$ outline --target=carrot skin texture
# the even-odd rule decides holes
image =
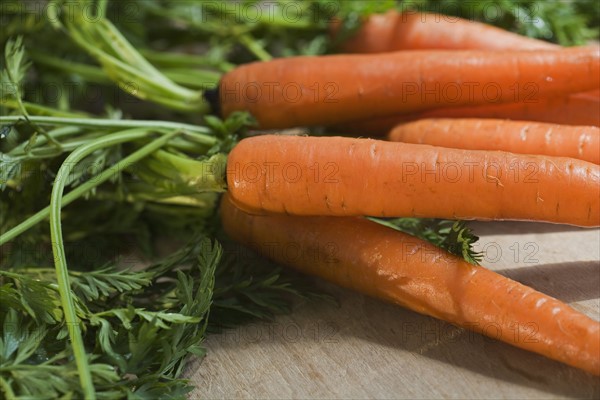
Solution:
[[[226,194],[221,204],[221,218],[224,229],[235,240],[250,247],[280,263],[339,285],[410,309],[492,337],[516,346],[584,370],[600,376],[600,324],[559,301],[484,268],[472,265],[426,242],[359,217],[293,217],[281,215],[256,216],[248,214],[234,206]],[[298,256],[291,259],[286,252],[288,244],[293,244]]]
[[[262,129],[288,128],[298,126],[330,125],[438,108],[450,105],[454,107],[469,105],[487,104],[491,102],[506,103],[531,95],[532,86],[539,99],[595,89],[600,86],[600,46],[587,46],[553,51],[490,52],[486,51],[405,51],[373,55],[335,55],[314,57],[306,56],[251,63],[239,67],[223,76],[219,86],[220,109],[224,117],[242,109],[251,112]]]
[[[580,93],[573,95],[578,97],[590,99],[596,99],[596,100],[600,99],[600,89],[595,89],[597,90],[588,91]]]
[[[495,220],[532,220],[586,226],[600,226],[600,165],[563,157],[549,157],[498,152],[451,149],[432,146],[340,137],[304,137],[264,135],[244,139],[233,149],[228,158],[227,173],[228,189],[234,202],[244,210],[256,213],[271,212],[295,215],[407,217]]]
[[[443,108],[422,112],[354,122],[350,124],[342,124],[332,128],[337,132],[364,135],[365,131],[371,136],[385,135],[398,124],[420,119],[433,118],[491,118],[543,122],[570,125],[583,125],[600,127],[600,99],[596,92],[584,92],[565,97],[560,97],[540,100],[532,103],[527,102],[483,105],[472,107]]]
[[[359,30],[351,37],[341,44],[341,50],[346,53],[357,53],[368,54],[407,50],[441,49],[446,50],[536,50],[556,50],[562,48],[559,45],[523,36],[483,23],[446,15],[431,13],[418,13],[410,12],[400,13],[395,10],[390,10],[383,14],[373,14],[366,19]],[[339,27],[339,21],[334,19],[331,30],[334,37]],[[593,95],[598,98],[598,91]]]
[[[341,51],[349,53],[379,53],[404,50],[427,49],[445,49],[449,50],[470,49],[503,50],[552,50],[561,47],[554,44],[526,37],[486,24],[450,16],[432,13],[419,13],[409,12],[399,13],[393,9],[383,14],[373,14],[366,19],[359,30],[351,37],[340,45]],[[334,35],[337,30],[336,23],[331,28]]]
[[[575,158],[600,165],[600,128],[592,126],[577,126],[494,119],[424,119],[399,125],[388,134],[388,141],[421,144],[453,148],[476,150],[497,150],[525,154],[534,154]]]

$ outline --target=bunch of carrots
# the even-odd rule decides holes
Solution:
[[[99,65],[73,64],[72,70],[93,82],[140,83],[139,89],[128,93],[180,112],[219,114],[228,120],[206,117],[206,127],[162,121],[95,119],[22,101],[18,88],[26,72],[21,39],[8,42],[2,79],[10,90],[3,104],[19,111],[23,116],[1,116],[1,122],[15,124],[25,118],[34,133],[28,141],[11,149],[37,156],[70,152],[55,175],[50,204],[0,235],[0,247],[49,217],[58,293],[67,328],[84,397],[94,399],[94,381],[69,276],[61,224],[61,208],[92,191],[130,163],[140,163],[126,173],[133,178],[128,197],[168,204],[189,204],[210,209],[222,191],[220,214],[224,230],[233,238],[277,262],[340,285],[495,338],[600,376],[600,323],[553,298],[366,217],[398,217],[537,221],[600,228],[600,47],[596,45],[566,48],[527,38],[482,24],[433,14],[389,12],[368,17],[353,37],[340,39],[340,20],[330,23],[330,36],[339,39],[340,54],[283,58],[237,66],[227,63],[217,69],[225,72],[215,90],[199,91],[201,76],[171,69],[189,87],[181,86],[156,68],[138,51],[100,11],[95,22],[65,12],[52,18],[51,27],[65,33]],[[74,166],[114,145],[126,148],[128,155],[62,196]],[[247,124],[246,112],[252,113],[260,130],[323,126],[342,135],[317,137],[263,134],[236,141],[233,133]],[[185,352],[199,353],[196,342],[181,342],[184,350],[168,353],[160,366],[177,364]],[[181,302],[190,307],[193,287],[178,269],[182,290]],[[212,289],[204,289],[206,302],[194,312],[205,322]],[[57,67],[56,57],[36,53],[34,62]],[[104,352],[111,349],[112,331],[102,324]],[[37,127],[47,124],[58,128],[37,138]],[[299,256],[288,258],[287,247],[272,244],[294,244]],[[54,138],[73,135],[63,148]],[[528,341],[519,340],[514,328],[527,332]],[[166,380],[178,375],[184,364],[180,364]],[[106,11],[108,2],[97,1],[98,9]],[[202,288],[211,286],[202,272]],[[94,129],[101,124],[118,132]],[[118,201],[128,192],[119,186]],[[97,157],[103,167],[111,157]],[[134,375],[122,369],[119,379]],[[17,181],[12,195],[20,200]],[[210,70],[211,83],[220,75]],[[491,325],[499,328],[491,332],[482,329]]]
[[[339,47],[347,54],[315,57],[297,57],[250,64],[236,68],[221,79],[219,89],[208,96],[215,110],[225,116],[239,110],[250,110],[263,130],[316,125],[336,126],[342,132],[369,136],[385,133],[387,141],[346,137],[256,136],[242,140],[229,154],[226,167],[228,192],[221,202],[221,220],[228,235],[281,263],[324,279],[469,329],[493,323],[500,327],[498,339],[600,376],[600,323],[559,301],[480,266],[476,266],[420,240],[371,221],[362,216],[452,218],[486,220],[532,220],[588,227],[600,227],[600,49],[597,45],[563,48],[474,22],[456,19],[449,21],[432,14],[403,14],[394,11],[369,17],[358,32]],[[282,249],[271,246],[276,242],[298,243],[303,255],[291,261]],[[509,333],[514,326],[535,326],[531,341],[519,341]],[[321,243],[331,243],[343,250],[332,259]],[[332,36],[338,31],[338,22],[332,23]]]

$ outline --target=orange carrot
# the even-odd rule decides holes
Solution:
[[[597,90],[588,91],[576,94],[570,95],[572,96],[579,97],[585,99],[592,99],[598,101],[600,98],[600,89],[595,89]]]
[[[225,195],[221,205],[221,218],[224,229],[230,237],[281,263],[305,273],[312,274],[341,286],[378,298],[477,332],[584,370],[600,376],[600,324],[558,300],[482,267],[472,265],[424,241],[361,218],[311,217],[292,217],[281,215],[255,216],[247,214],[232,205]],[[292,258],[289,252],[290,244],[297,250]]]
[[[561,47],[555,44],[523,36],[486,24],[446,15],[433,13],[409,12],[400,13],[394,10],[390,10],[383,14],[374,14],[368,17],[357,32],[341,44],[340,49],[346,53],[379,53],[406,50],[433,50],[438,49],[449,50],[556,50]],[[340,21],[335,20],[332,25],[332,32],[335,37],[339,29]],[[595,96],[599,96],[597,90]]]
[[[569,158],[516,154],[504,152],[466,150],[364,139],[333,137],[306,137],[265,135],[244,139],[229,153],[227,165],[227,181],[230,194],[238,206],[250,212],[276,212],[297,215],[375,216],[386,217],[421,217],[494,220],[532,220],[586,226],[600,226],[600,165]]]
[[[366,131],[370,135],[386,135],[395,125],[415,120],[429,118],[489,118],[544,122],[571,125],[583,125],[600,127],[600,100],[594,92],[584,92],[565,97],[560,97],[540,100],[532,103],[516,103],[483,105],[475,107],[469,107],[443,108],[416,113],[359,121],[338,125],[332,128],[335,132],[364,135]]]
[[[450,50],[467,49],[508,50],[551,50],[559,48],[560,46],[539,40],[525,37],[505,30],[482,23],[441,14],[409,12],[399,13],[393,9],[383,14],[374,14],[368,17],[357,32],[341,44],[341,51],[349,53],[379,53],[403,50],[428,49],[446,49]],[[335,21],[331,28],[334,35],[339,31],[339,21]]]
[[[392,130],[387,139],[391,141],[420,144],[427,144],[436,146],[475,150],[499,150],[525,154],[534,154],[570,157],[600,164],[600,128],[591,126],[578,126],[492,119],[425,119],[399,125]]]
[[[260,127],[265,129],[317,125],[327,125],[395,115],[449,106],[455,107],[469,105],[531,101],[595,89],[600,86],[600,46],[587,46],[553,51],[490,52],[486,51],[410,51],[370,55],[338,55],[314,57],[295,57],[243,65],[224,75],[219,86],[219,101],[221,113],[226,117],[235,111],[249,110],[257,119]]]

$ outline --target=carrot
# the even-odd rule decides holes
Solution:
[[[373,136],[386,134],[398,124],[420,119],[433,118],[492,118],[542,122],[571,125],[583,125],[600,127],[600,99],[592,92],[584,92],[565,97],[560,97],[540,100],[532,103],[518,103],[482,105],[474,107],[441,108],[417,113],[398,115],[391,117],[371,119],[338,125],[330,128],[337,132],[349,134],[358,134],[362,135],[366,132]]]
[[[525,37],[505,30],[482,23],[446,15],[430,13],[402,12],[391,10],[383,14],[374,14],[368,17],[357,32],[339,46],[343,52],[352,53],[379,53],[403,50],[430,49],[445,49],[449,50],[468,49],[507,50],[551,50],[559,48],[560,46],[539,40]],[[331,28],[334,38],[339,30],[339,21],[335,21]]]
[[[571,157],[591,162],[600,165],[600,128],[591,126],[577,126],[493,119],[424,119],[419,121],[398,125],[389,133],[388,140],[393,141],[464,149],[481,150],[497,150],[508,151],[516,153]]]
[[[257,119],[260,127],[265,129],[317,125],[327,125],[395,115],[449,106],[474,105],[521,101],[526,98],[533,101],[544,98],[595,89],[600,86],[600,46],[588,46],[554,51],[491,52],[487,51],[411,51],[369,55],[337,55],[314,57],[295,57],[242,65],[222,77],[218,92],[220,110],[224,117],[235,111],[249,110]]]
[[[239,207],[254,213],[273,212],[303,215],[406,217],[421,217],[496,220],[506,219],[543,221],[584,226],[600,226],[600,166],[571,158],[527,155],[498,152],[451,149],[432,146],[340,137],[307,137],[264,135],[244,139],[238,143],[228,156],[227,171],[228,188],[232,198]]]
[[[345,53],[379,53],[406,50],[497,50],[558,50],[561,46],[540,40],[529,38],[486,24],[446,15],[433,13],[409,12],[398,12],[394,9],[382,14],[373,14],[364,21],[361,27],[353,36],[341,43],[340,48]],[[332,33],[335,38],[339,30],[340,20],[334,20],[332,24]],[[600,96],[596,90],[595,97]]]
[[[281,263],[305,273],[314,275],[339,285],[457,325],[584,370],[600,376],[600,324],[556,299],[482,267],[472,265],[424,241],[362,218],[310,217],[291,217],[282,215],[252,216],[238,209],[224,196],[220,210],[223,227],[230,237]]]
[[[570,95],[577,97],[585,99],[589,99],[598,100],[600,97],[600,89],[595,89],[597,90],[588,91],[576,94]]]

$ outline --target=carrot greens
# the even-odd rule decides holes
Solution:
[[[230,275],[215,274],[221,255],[220,245],[208,238],[219,185],[217,175],[207,168],[217,161],[224,162],[224,151],[234,144],[236,135],[252,121],[241,113],[225,121],[210,119],[210,126],[167,121],[121,120],[116,112],[109,118],[60,116],[59,110],[48,108],[50,116],[16,114],[0,117],[2,129],[1,222],[2,266],[0,281],[3,332],[0,383],[7,397],[28,395],[52,398],[70,394],[92,398],[183,396],[189,386],[180,377],[189,355],[204,355],[201,344],[208,322],[208,311],[212,303],[221,304],[212,331],[252,317],[268,318],[289,308],[289,295],[309,296],[313,290],[291,275],[280,275],[257,259],[256,264],[236,271],[236,282],[230,282]],[[155,254],[156,240],[170,233],[177,243],[190,242],[167,256]],[[250,303],[242,296],[257,283],[262,288]],[[138,259],[156,260],[145,269],[133,268]],[[171,178],[195,175],[196,182],[173,182]],[[19,84],[10,94],[14,100],[22,97]],[[128,259],[127,252],[135,248],[142,254]],[[224,270],[238,267],[230,261]],[[216,279],[218,295],[212,294]],[[199,173],[207,179],[199,183]],[[250,280],[254,285],[239,285]]]

